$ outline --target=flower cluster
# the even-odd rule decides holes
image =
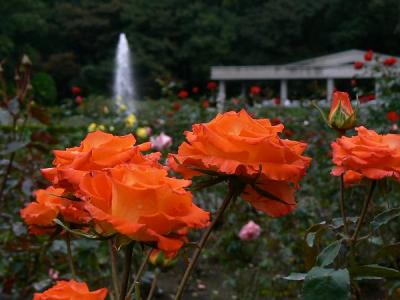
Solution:
[[[149,142],[137,145],[134,135],[117,136],[99,131],[90,132],[77,147],[54,151],[53,167],[42,170],[42,175],[52,183],[50,187],[36,192],[36,200],[21,210],[21,215],[33,234],[51,233],[59,225],[63,229],[88,238],[103,239],[114,238],[113,242],[128,243],[127,252],[132,251],[132,240],[151,247],[150,262],[158,268],[164,269],[174,265],[179,250],[188,242],[188,233],[193,229],[208,227],[199,243],[186,274],[190,274],[209,235],[231,200],[239,195],[256,208],[274,217],[281,217],[293,211],[296,206],[294,194],[311,161],[309,157],[303,156],[306,147],[305,143],[281,138],[284,128],[283,124],[272,125],[268,119],[254,119],[243,109],[240,113],[232,112],[221,114],[208,123],[193,125],[192,132],[185,132],[187,141],[181,144],[177,154],[168,154],[168,166],[174,171],[181,174],[185,179],[172,178],[168,173],[169,169],[159,163],[161,152],[144,153],[152,148],[160,151],[172,145],[172,139],[163,133]],[[214,219],[210,223],[210,213],[196,206],[193,201],[193,195],[188,188],[191,184],[191,177],[207,174],[205,187],[222,182],[228,182],[229,192]],[[40,294],[35,294],[35,299],[84,299],[103,300],[107,293],[106,288],[90,292],[86,283],[59,281],[55,286]],[[260,234],[261,228],[253,222],[249,222],[238,235],[243,240],[255,240]],[[121,287],[121,297],[125,297],[127,291]],[[189,277],[186,275],[181,283],[183,287]],[[124,281],[125,288],[129,280],[127,276]],[[177,293],[178,300],[183,289]]]
[[[142,152],[150,149],[150,143],[136,145],[134,135],[116,136],[99,131],[88,134],[79,146],[55,151],[54,167],[42,170],[43,175],[54,185],[47,189],[37,191],[37,200],[21,210],[21,215],[35,233],[40,233],[40,228],[54,226],[54,218],[61,218],[64,222],[81,224],[90,221],[94,224],[96,234],[104,236],[119,234],[141,242],[154,243],[161,249],[170,251],[179,249],[185,241],[183,230],[187,228],[207,226],[209,217],[208,213],[195,206],[192,201],[192,194],[184,188],[190,185],[190,181],[168,177],[167,171],[157,162],[160,156],[157,152],[146,155]],[[65,198],[69,197],[75,197],[74,201]]]

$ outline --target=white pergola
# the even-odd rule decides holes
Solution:
[[[288,80],[314,80],[318,79],[326,80],[326,92],[328,98],[332,95],[334,88],[334,79],[345,79],[360,78],[367,79],[376,78],[375,74],[366,71],[362,69],[358,70],[354,68],[354,61],[363,61],[363,56],[366,51],[353,49],[336,53],[282,65],[266,65],[244,66],[211,66],[211,79],[219,82],[219,90],[217,100],[219,110],[222,110],[226,95],[226,87],[225,82],[230,81],[270,80],[280,80],[280,97],[282,101],[288,100]],[[384,59],[391,55],[374,53]],[[375,83],[375,91],[378,96],[379,93],[379,86]]]

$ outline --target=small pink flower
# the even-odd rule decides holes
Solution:
[[[52,268],[51,267],[48,271],[48,275],[51,279],[56,280],[59,278],[59,272],[56,270]]]
[[[169,147],[172,145],[172,138],[162,132],[160,135],[156,136],[152,136],[150,139],[151,145],[152,143],[152,148],[160,151]]]
[[[261,227],[251,220],[247,224],[242,227],[238,235],[241,240],[246,241],[250,241],[254,240],[258,238],[261,232]]]

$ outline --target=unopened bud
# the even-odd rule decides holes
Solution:
[[[166,253],[163,251],[157,249],[153,249],[151,253],[149,258],[149,262],[153,265],[160,268],[161,269],[166,269],[171,267],[174,266],[177,261],[176,254],[178,253],[174,252]]]
[[[330,111],[328,117],[328,122],[329,126],[337,130],[341,130],[341,131],[350,129],[354,127],[356,122],[356,112],[353,108],[350,101],[349,94],[345,92],[340,92],[338,91],[333,93],[333,97],[331,106]]]

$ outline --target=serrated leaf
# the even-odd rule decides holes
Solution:
[[[322,250],[320,254],[318,255],[317,260],[317,264],[322,267],[328,266],[328,265],[332,264],[339,253],[341,247],[342,241],[343,240],[339,240],[332,243]]]
[[[291,273],[290,275],[283,277],[283,279],[291,281],[303,281],[305,279],[306,273]]]
[[[377,215],[371,223],[371,226],[373,230],[376,230],[383,225],[387,224],[388,223],[392,220],[400,216],[400,208],[394,208],[386,210],[385,211]]]
[[[307,274],[305,278],[304,286],[303,291],[303,300],[346,300],[350,299],[350,278],[349,273],[347,269],[341,269],[337,270],[318,267],[313,267]]]

